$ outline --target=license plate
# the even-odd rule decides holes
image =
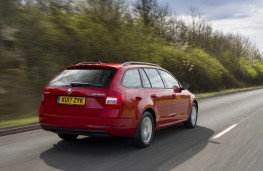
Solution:
[[[79,97],[63,96],[58,96],[57,102],[60,104],[75,105],[84,105],[86,100],[87,99],[83,97]]]

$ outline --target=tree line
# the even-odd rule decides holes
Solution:
[[[212,27],[211,23],[204,18],[201,12],[196,9],[190,9],[191,15],[186,17],[176,15],[167,6],[163,6],[156,0],[138,0],[132,1],[114,0],[1,0],[0,9],[0,77],[0,94],[9,100],[0,99],[0,113],[14,113],[15,109],[11,108],[12,104],[27,98],[37,99],[44,85],[53,77],[66,66],[83,61],[96,61],[120,63],[127,61],[141,61],[152,62],[160,65],[173,73],[179,80],[191,83],[193,92],[213,91],[228,88],[261,85],[263,81],[263,70],[262,55],[258,48],[251,40],[239,34],[230,33],[225,34]],[[32,102],[23,102],[19,108],[26,108],[36,104]]]

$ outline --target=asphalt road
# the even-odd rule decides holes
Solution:
[[[156,133],[154,141],[150,147],[143,149],[134,148],[129,140],[120,138],[92,138],[82,137],[75,142],[65,142],[59,139],[55,134],[39,130],[32,131],[0,137],[0,171],[43,171],[56,170],[77,171],[81,170],[86,171],[108,170],[113,171],[164,171],[168,170],[199,171],[203,170],[208,171],[263,171],[263,89],[240,93],[206,99],[199,102],[200,107],[198,125],[195,129],[185,129],[180,125],[162,130]]]

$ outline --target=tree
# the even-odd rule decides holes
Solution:
[[[162,7],[157,3],[157,0],[137,0],[135,4],[134,5],[135,9],[134,10],[137,15],[138,16],[142,18],[143,23],[147,26],[155,26],[159,28],[164,28],[164,26],[166,22],[166,18],[169,14],[168,6]]]
[[[90,16],[96,21],[101,22],[106,24],[111,28],[109,29],[114,29],[120,25],[122,21],[122,17],[126,14],[126,10],[124,5],[124,1],[122,0],[90,0],[86,1],[88,2],[86,13]]]

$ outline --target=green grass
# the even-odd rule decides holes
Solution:
[[[229,94],[241,92],[252,90],[259,89],[263,88],[263,86],[257,86],[255,87],[241,88],[229,89],[216,92],[201,93],[197,93],[196,96],[199,100],[200,99],[211,97],[219,96]]]
[[[38,117],[36,116],[31,116],[33,117],[19,118],[15,119],[3,120],[0,122],[0,129],[11,127],[13,127],[25,125],[36,123],[38,122]]]
[[[31,116],[33,117],[18,118],[2,120],[0,122],[0,129],[11,127],[13,127],[25,125],[36,123],[38,123],[38,116]],[[256,86],[258,87],[241,88],[233,89],[223,90],[218,92],[200,93],[196,94],[197,98],[199,99],[211,97],[224,95],[229,94],[246,91],[258,89],[263,88],[263,86]]]

